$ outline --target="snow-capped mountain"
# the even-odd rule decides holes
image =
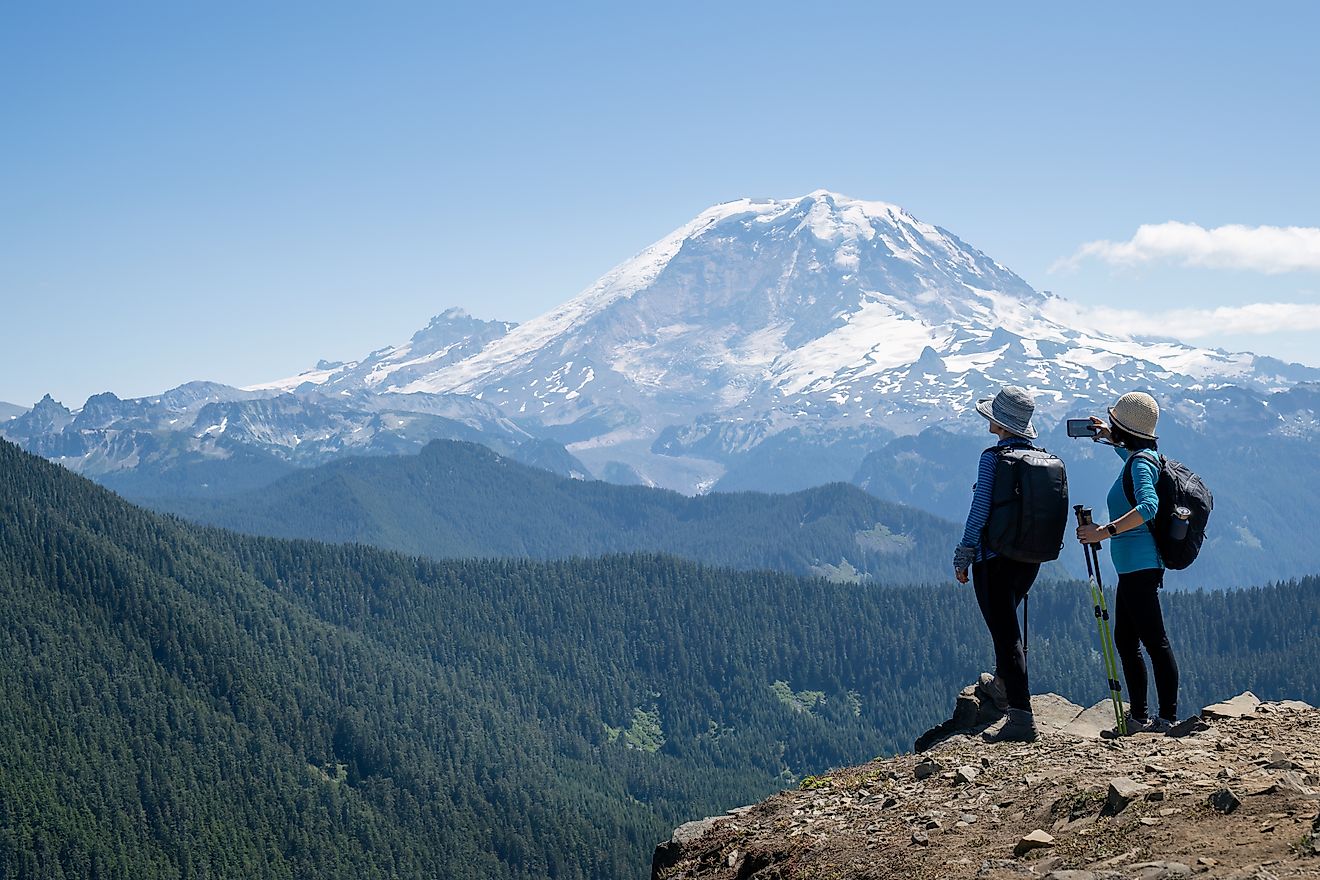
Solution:
[[[1010,381],[1036,390],[1042,427],[1136,387],[1151,390],[1187,425],[1196,425],[1231,386],[1244,400],[1233,405],[1266,414],[1280,434],[1311,437],[1318,431],[1309,410],[1274,414],[1271,395],[1305,381],[1320,380],[1320,370],[1163,340],[1139,339],[1093,328],[1068,301],[1035,290],[1006,267],[947,231],[892,205],[819,191],[788,200],[739,200],[714,206],[610,272],[568,302],[522,325],[476,319],[457,309],[445,310],[408,341],[348,363],[322,363],[300,375],[241,390],[213,383],[191,383],[161,395],[127,402],[109,394],[95,396],[76,412],[45,399],[28,412],[0,424],[0,434],[94,476],[176,458],[224,459],[237,445],[293,467],[352,453],[409,450],[437,437],[472,439],[549,461],[560,472],[589,472],[615,481],[651,483],[691,492],[711,488],[794,488],[853,476],[863,457],[883,441],[945,422],[961,425],[975,399]],[[567,445],[572,457],[532,443],[533,438]]]
[[[1116,335],[1086,325],[1066,300],[1036,291],[1006,267],[951,234],[895,206],[819,191],[791,200],[737,200],[708,209],[558,308],[518,326],[474,321],[449,311],[406,345],[378,352],[359,363],[313,371],[275,386],[304,382],[357,391],[468,395],[493,405],[531,430],[562,439],[595,471],[622,464],[649,480],[691,491],[719,479],[727,459],[787,430],[825,437],[842,432],[909,432],[962,415],[978,397],[1009,381],[1037,390],[1042,421],[1048,423],[1087,401],[1101,402],[1133,388],[1183,394],[1228,382],[1264,392],[1320,376],[1319,371],[1260,357]],[[449,315],[444,331],[426,335]]]

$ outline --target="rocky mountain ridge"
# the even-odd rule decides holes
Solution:
[[[348,456],[415,452],[436,438],[479,442],[514,459],[567,476],[586,476],[586,468],[558,444],[533,435],[483,402],[466,396],[418,394],[406,396],[346,392],[324,393],[316,386],[293,393],[272,389],[246,390],[211,382],[192,382],[151,397],[122,399],[109,392],[94,395],[75,411],[46,395],[30,410],[0,424],[0,435],[32,452],[136,497],[159,495],[201,496],[257,488],[298,468]]]
[[[988,745],[975,736],[985,723],[949,733],[924,754],[910,754],[809,778],[797,790],[683,826],[655,852],[652,880],[793,880],[797,878],[951,878],[1085,880],[1157,880],[1197,876],[1243,880],[1320,877],[1320,711],[1297,701],[1265,702],[1248,693],[1205,709],[1172,736],[1137,735],[1110,741],[1097,735],[1113,718],[1107,701],[1087,710],[1052,695],[1034,698],[1044,734],[1037,743]]]

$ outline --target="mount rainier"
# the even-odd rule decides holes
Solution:
[[[358,362],[330,365],[250,390],[266,392],[465,396],[483,401],[530,432],[560,440],[597,475],[639,479],[691,492],[713,486],[738,458],[775,437],[793,436],[800,450],[848,443],[856,459],[866,444],[961,417],[977,398],[1010,381],[1036,390],[1041,420],[1047,425],[1086,404],[1097,405],[1135,387],[1181,401],[1224,383],[1263,393],[1320,378],[1320,371],[1267,358],[1105,333],[1077,318],[1078,310],[1058,297],[1038,292],[1004,266],[951,234],[887,203],[857,200],[823,190],[790,200],[738,200],[714,206],[610,272],[569,302],[521,325],[479,321],[451,309],[403,346],[383,349]]]

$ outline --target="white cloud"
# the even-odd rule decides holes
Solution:
[[[1296,303],[1258,303],[1202,309],[1176,309],[1157,311],[1145,311],[1086,306],[1056,298],[1046,307],[1050,317],[1077,326],[1117,335],[1171,337],[1184,340],[1190,340],[1223,335],[1264,335],[1282,332],[1308,332],[1320,330],[1320,304]]]
[[[1131,239],[1119,242],[1104,240],[1085,243],[1071,256],[1056,262],[1050,271],[1073,268],[1084,259],[1093,258],[1117,265],[1129,265],[1161,260],[1178,262],[1187,266],[1244,269],[1272,274],[1301,270],[1320,270],[1320,228],[1228,225],[1208,229],[1195,224],[1171,221],[1166,223],[1141,225]]]

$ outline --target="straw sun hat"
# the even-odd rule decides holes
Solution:
[[[1130,392],[1121,396],[1114,406],[1107,410],[1114,425],[1140,438],[1152,440],[1158,439],[1155,430],[1159,414],[1158,404],[1152,396],[1143,392]]]

